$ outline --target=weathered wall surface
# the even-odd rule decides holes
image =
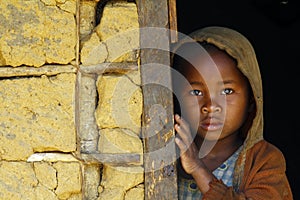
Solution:
[[[76,43],[76,24],[74,18],[76,8],[76,4],[75,0],[65,1],[42,1],[15,1],[1,0],[1,6],[0,40],[0,48],[1,52],[0,57],[1,65],[5,65],[18,66],[22,65],[35,66],[39,67],[46,63],[52,63],[67,64],[75,58],[75,54],[74,47]]]
[[[137,8],[135,3],[121,0],[109,1],[104,8],[100,24],[95,25],[95,9],[98,1],[56,0],[1,0],[0,7],[0,193],[0,199],[29,200],[94,199],[136,200],[144,199],[144,172],[142,160],[143,148],[141,137],[142,96],[140,74],[138,63],[139,55],[139,29]],[[132,155],[139,155],[138,161],[115,160],[114,155]]]

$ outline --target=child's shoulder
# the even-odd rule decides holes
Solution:
[[[270,142],[264,139],[256,143],[253,147],[253,148],[257,148],[262,150],[263,149],[267,151],[273,151],[282,153],[281,152],[281,151],[277,146]]]
[[[254,144],[252,148],[250,150],[249,148],[249,153],[257,158],[259,158],[263,160],[273,160],[277,162],[285,162],[285,159],[283,154],[281,150],[275,145],[270,142],[265,140],[262,140],[255,144]]]

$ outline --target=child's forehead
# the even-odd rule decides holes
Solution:
[[[181,72],[184,76],[188,78],[192,78],[193,77],[195,79],[201,77],[205,79],[218,80],[223,78],[221,77],[235,77],[244,76],[236,65],[236,61],[222,51],[213,51],[213,52],[208,55],[210,56],[202,56],[196,57],[191,60],[191,62],[185,62],[181,67]]]
[[[226,76],[231,73],[241,75],[242,73],[237,65],[237,61],[225,51],[212,44],[208,43],[185,43],[178,49],[179,55],[178,53],[174,65],[175,69],[179,71],[183,76],[195,77],[200,76],[205,79],[209,78],[211,79],[216,76],[218,77],[222,77],[221,72]],[[227,69],[226,65],[232,65]],[[222,67],[222,70],[219,68]]]
[[[204,54],[203,53],[199,53],[199,54],[189,58],[190,59],[181,63],[179,63],[183,66],[183,70],[187,70],[191,71],[196,70],[198,71],[202,69],[203,68],[209,69],[212,68],[217,68],[217,65],[219,65],[223,63],[226,64],[226,63],[230,63],[236,67],[237,69],[237,63],[235,59],[234,59],[225,52],[217,49],[212,49],[210,50]]]
[[[206,42],[187,42],[180,45],[175,52],[176,55],[181,57],[189,62],[193,62],[195,59],[212,59],[209,57],[213,54],[220,53],[226,54],[225,55],[234,60],[235,60],[229,53],[224,50],[220,48],[214,44]]]

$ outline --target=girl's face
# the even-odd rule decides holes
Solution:
[[[196,69],[191,66],[184,66],[184,75],[189,84],[181,84],[180,89],[179,98],[182,115],[190,124],[192,132],[197,133],[199,136],[208,140],[218,140],[235,135],[246,119],[249,108],[249,91],[247,79],[238,69],[234,60],[225,53],[218,50],[210,52],[210,58],[203,59],[203,57],[198,57],[195,61]]]

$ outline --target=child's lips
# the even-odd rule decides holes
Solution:
[[[215,119],[209,118],[211,119],[207,119],[203,121],[200,123],[200,127],[204,129],[205,130],[210,131],[214,131],[222,129],[224,124],[220,121]]]

